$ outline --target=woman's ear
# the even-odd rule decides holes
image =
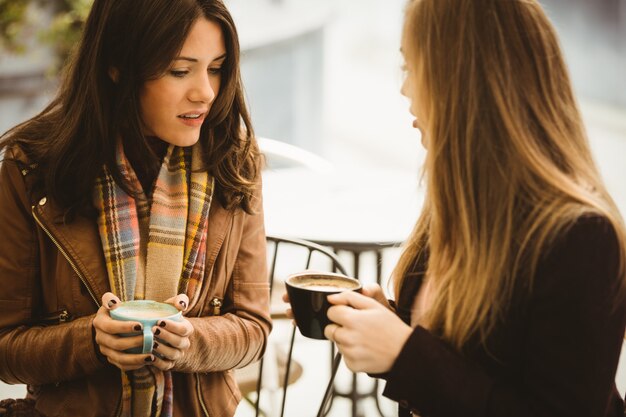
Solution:
[[[117,83],[119,79],[119,70],[115,67],[109,67],[108,72],[108,74],[111,80],[115,83]]]

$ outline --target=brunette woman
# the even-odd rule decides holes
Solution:
[[[232,416],[241,397],[230,370],[256,360],[262,355],[270,328],[265,243],[260,184],[259,155],[242,92],[239,68],[239,44],[232,18],[220,0],[95,0],[81,39],[56,97],[40,114],[5,133],[0,143],[4,153],[0,174],[0,376],[7,383],[26,384],[38,414],[49,416]],[[142,327],[140,323],[113,321],[107,311],[132,298],[172,302],[185,313],[183,322],[163,321],[154,329],[159,341],[151,354],[126,354],[127,349],[141,345],[141,337],[119,337]]]

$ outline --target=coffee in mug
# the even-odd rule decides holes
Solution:
[[[331,322],[326,315],[330,305],[327,299],[328,295],[345,291],[360,291],[361,285],[359,281],[341,274],[311,271],[305,271],[288,276],[285,282],[296,324],[302,334],[307,337],[322,340],[327,339],[324,335],[324,328]]]
[[[149,300],[132,300],[123,302],[116,308],[110,311],[110,315],[114,320],[129,321],[135,321],[141,323],[143,327],[143,331],[127,333],[120,335],[125,337],[143,334],[143,344],[142,348],[129,349],[127,353],[141,353],[146,354],[152,351],[154,340],[154,336],[152,332],[152,327],[162,320],[182,321],[182,312],[172,305],[165,303]]]

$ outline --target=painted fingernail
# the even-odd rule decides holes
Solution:
[[[147,362],[152,362],[153,360],[152,356],[149,356],[144,359],[146,363]]]
[[[156,342],[154,342],[153,347],[153,349],[157,349],[159,346],[160,345]]]
[[[108,303],[108,307],[110,308],[118,303],[117,302],[117,301],[112,299],[112,301],[111,299]]]
[[[179,303],[185,310],[187,307],[187,305],[185,301],[181,300],[180,299]]]
[[[167,325],[166,324],[164,321],[161,321],[159,324],[160,327],[163,328]]]
[[[159,335],[161,333],[160,329],[155,329],[157,330],[153,333],[156,335]]]
[[[138,324],[134,326],[134,330],[137,331],[141,331],[142,329],[141,325]]]

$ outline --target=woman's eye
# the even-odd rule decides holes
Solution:
[[[210,68],[209,67],[208,72],[213,75],[217,75],[221,74],[222,68],[220,67],[218,68]]]
[[[170,70],[170,75],[175,76],[173,77],[181,78],[185,76],[189,73],[189,71],[183,70]]]

